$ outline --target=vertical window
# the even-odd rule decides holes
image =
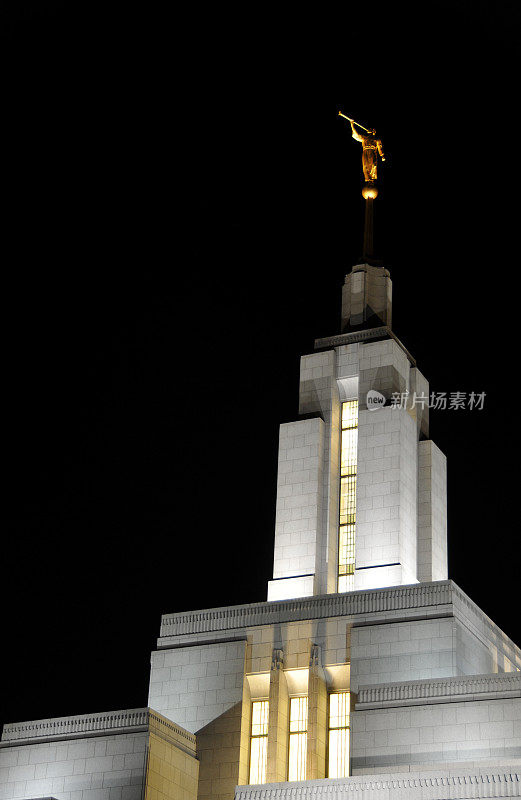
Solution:
[[[266,782],[267,754],[268,725],[269,701],[265,700],[263,701],[256,701],[252,703],[252,717],[251,734],[250,757],[250,769],[249,784],[261,784]]]
[[[355,557],[356,494],[357,466],[358,414],[358,400],[353,400],[342,403],[341,443],[340,500],[339,525],[338,589],[339,592],[353,591],[354,587]]]
[[[329,694],[329,701],[328,762],[328,778],[347,778],[349,774],[349,692],[338,692],[338,694]]]
[[[350,692],[345,692],[330,694],[329,703],[328,758],[328,777],[333,778],[349,777],[349,732]]]
[[[306,697],[290,698],[290,719],[289,742],[289,756],[288,781],[301,781],[306,780],[307,736],[308,698]]]

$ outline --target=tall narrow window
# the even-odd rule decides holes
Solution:
[[[357,457],[358,423],[358,400],[353,400],[342,403],[341,446],[340,497],[339,530],[338,591],[343,592],[354,590],[356,505]]]
[[[266,782],[267,754],[268,726],[269,702],[265,700],[263,701],[256,701],[252,703],[252,719],[251,734],[250,757],[250,769],[249,784],[261,784]]]
[[[307,735],[308,699],[307,697],[290,698],[290,719],[289,742],[289,758],[288,781],[301,781],[306,779]]]
[[[330,694],[328,745],[328,778],[339,778],[349,776],[349,732],[350,692]]]

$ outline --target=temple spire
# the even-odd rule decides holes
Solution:
[[[378,195],[377,178],[378,159],[385,160],[382,142],[377,136],[375,130],[366,128],[340,112],[339,115],[350,122],[353,138],[362,144],[362,164],[364,180],[362,187],[362,195],[365,201],[365,212],[362,259],[360,263],[356,265],[346,277],[342,292],[342,333],[358,330],[362,328],[386,327],[390,329],[392,316],[392,286],[389,272],[374,256],[374,202]]]

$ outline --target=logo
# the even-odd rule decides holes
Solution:
[[[375,390],[371,390],[367,393],[366,402],[368,410],[377,410],[385,405],[386,399],[382,394]]]

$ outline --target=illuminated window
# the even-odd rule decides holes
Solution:
[[[267,752],[268,728],[269,701],[265,700],[263,701],[256,701],[252,703],[252,717],[251,734],[250,757],[250,769],[249,784],[261,784],[266,782]]]
[[[307,735],[308,699],[307,697],[290,698],[290,721],[289,744],[289,758],[288,781],[301,781],[306,779]]]
[[[358,400],[354,400],[342,403],[341,446],[340,499],[339,527],[338,592],[350,591],[354,589],[355,555],[356,497],[357,463],[358,417]]]
[[[333,778],[349,777],[349,732],[350,692],[345,692],[330,694],[329,702],[328,760],[328,777]]]

